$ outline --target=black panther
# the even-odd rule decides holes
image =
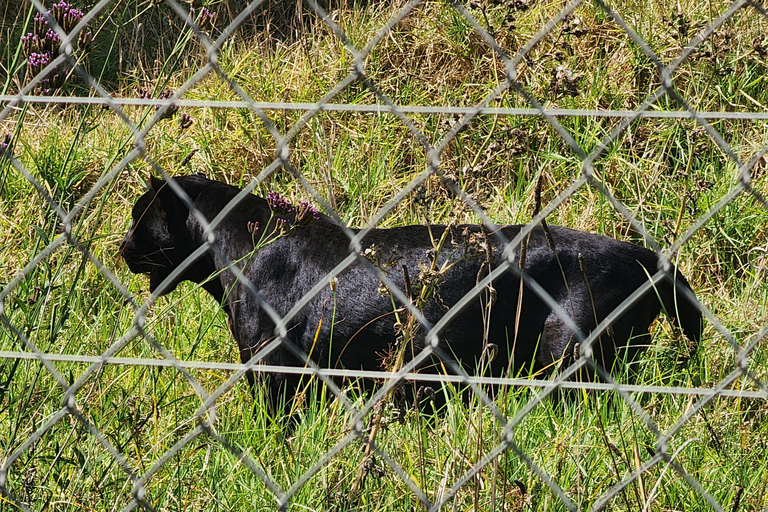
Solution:
[[[199,283],[224,307],[243,362],[276,338],[274,321],[251,291],[236,279],[225,260],[233,261],[277,314],[284,317],[305,294],[350,254],[350,239],[339,225],[304,202],[295,206],[274,192],[265,199],[249,193],[220,221],[209,240],[219,251],[208,249],[173,280],[166,279],[188,256],[205,244],[203,227],[166,181],[151,177],[148,191],[137,200],[132,212],[133,222],[119,249],[131,272],[149,274],[149,290],[158,295],[170,293],[183,280]],[[398,357],[407,362],[427,344],[426,333],[376,275],[375,267],[388,276],[433,326],[490,271],[505,261],[504,247],[495,234],[478,225],[415,225],[386,229],[372,229],[363,237],[361,256],[336,275],[288,322],[287,338],[322,367],[371,370],[390,369]],[[438,332],[438,352],[471,373],[502,376],[524,373],[545,376],[572,363],[580,354],[577,338],[564,320],[510,269],[500,274]],[[585,336],[658,271],[659,259],[654,252],[634,244],[558,226],[536,226],[525,244],[523,269],[567,314]],[[701,337],[702,316],[686,279],[672,266],[664,278],[642,295],[604,330],[592,349],[595,363],[610,371],[616,361],[632,361],[650,342],[649,326],[662,310],[696,347]],[[172,178],[210,223],[241,190],[197,175]],[[282,392],[292,398],[300,378],[287,372],[262,379],[274,410]],[[282,344],[263,358],[265,364],[288,366],[306,365]],[[420,363],[419,372],[450,372],[450,364],[434,354]],[[498,228],[507,240],[513,239],[524,226],[512,225]],[[514,265],[520,264],[520,245],[514,249]],[[248,376],[253,386],[257,372]],[[574,378],[595,378],[581,374]]]

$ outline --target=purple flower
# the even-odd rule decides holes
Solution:
[[[279,234],[286,234],[290,231],[291,227],[291,223],[289,219],[283,218],[277,218],[275,226],[275,232]]]
[[[43,14],[41,13],[37,13],[34,18],[33,25],[34,36],[35,34],[40,39],[44,38],[45,33],[49,26]]]
[[[301,200],[299,204],[297,209],[296,218],[296,225],[308,225],[315,221],[319,220],[319,213],[316,207],[306,201]]]
[[[53,29],[49,28],[48,27],[45,34],[45,38],[49,40],[51,43],[55,44],[60,43],[61,39],[60,38]]]
[[[28,55],[37,50],[38,45],[37,36],[32,33],[29,33],[21,37],[22,47],[24,54]]]
[[[54,4],[49,12],[60,26],[68,33],[75,27],[84,16],[84,13],[65,1],[61,1]]]
[[[6,132],[4,136],[0,142],[0,158],[6,154],[10,157],[12,150],[12,138],[10,133]]]
[[[92,35],[91,31],[84,28],[79,34],[77,43],[78,49],[85,53],[90,52],[94,39]]]
[[[51,61],[52,56],[50,52],[46,52],[38,53],[34,52],[29,55],[28,60],[28,64],[33,67],[43,68],[48,65]]]
[[[308,225],[320,218],[320,215],[316,207],[306,201],[300,201],[297,207],[290,202],[281,194],[275,191],[270,191],[267,195],[267,202],[270,209],[277,218],[277,228],[285,231],[289,228],[296,226],[301,226]],[[293,215],[295,220],[290,220]]]
[[[197,21],[198,27],[202,30],[207,30],[208,28],[213,26],[213,21],[215,14],[205,7],[201,7]],[[190,15],[194,20],[195,14],[194,9],[190,9]]]
[[[162,119],[172,118],[177,112],[179,108],[176,104],[170,104],[164,112],[161,118]],[[174,92],[172,89],[168,88],[158,94],[157,99],[162,100],[167,100],[173,96]],[[148,88],[144,88],[139,91],[139,97],[143,99],[152,99],[152,90]],[[180,126],[183,130],[191,126],[192,118],[188,116],[180,120]],[[155,105],[155,110],[160,110],[161,105]]]
[[[177,112],[179,107],[174,104],[170,104],[167,108],[162,115],[161,119],[172,118]],[[167,89],[159,94],[158,99],[162,100],[166,100],[172,97],[174,93],[174,91],[170,89]],[[155,110],[159,110],[162,106],[157,105]]]
[[[248,222],[247,223],[247,229],[249,233],[254,234],[258,231],[259,227],[259,222],[257,221],[250,221]]]
[[[46,15],[54,19],[56,24],[65,32],[70,33],[84,17],[84,13],[66,1],[62,0],[53,4],[50,10],[45,13],[36,13],[33,22],[33,31],[21,37],[23,53],[27,56],[28,72],[32,77],[37,75],[41,69],[48,65],[58,53],[61,45],[61,38],[46,19]],[[54,90],[63,86],[67,73],[67,69],[60,69],[56,72],[52,72],[41,80],[35,91],[49,94]],[[92,34],[85,26],[78,35],[77,44],[79,51],[83,54],[88,52],[93,41]]]
[[[281,194],[275,191],[270,191],[267,195],[267,201],[270,209],[277,215],[286,216],[284,215],[289,215],[295,211],[294,206]]]

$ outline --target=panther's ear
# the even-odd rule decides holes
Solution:
[[[165,183],[165,182],[162,178],[158,178],[153,175],[150,175],[149,188],[154,191],[158,191],[162,188]]]

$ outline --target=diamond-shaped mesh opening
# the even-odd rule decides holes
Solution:
[[[764,508],[765,364],[766,182],[764,7],[749,2],[631,6],[581,2],[553,5],[524,1],[433,3],[266,2],[114,4],[105,0],[92,7],[12,3],[8,39],[15,50],[3,55],[0,106],[0,271],[0,425],[0,491],[9,502],[31,511],[62,502],[148,509],[183,508],[481,508],[511,510]],[[640,314],[645,297],[667,289],[671,262],[688,278],[706,322],[699,350],[664,319],[653,323],[647,349],[622,365],[602,355],[613,331],[593,315],[582,316],[553,283],[564,276],[574,290],[612,268],[593,254],[567,254],[568,239],[558,224],[644,245],[659,253],[634,294],[622,296],[601,318]],[[291,266],[255,273],[247,256],[222,246],[232,219],[273,190],[295,203],[309,201],[344,226],[315,246],[270,254],[333,259],[276,294],[270,276]],[[123,259],[131,206],[154,180],[198,172],[246,189],[223,209],[211,209],[183,182],[168,181],[165,196],[204,237],[164,283],[127,273]],[[230,318],[196,285],[173,280],[199,267],[201,258],[214,258],[227,285],[220,297]],[[436,223],[425,245],[401,262],[402,243],[381,242],[379,228]],[[550,328],[578,330],[557,355],[531,350],[552,331],[527,328],[538,320]],[[499,255],[492,266],[462,271],[461,251],[481,255],[490,243]],[[277,405],[269,391],[283,382],[299,384]],[[355,326],[352,312],[376,306],[379,315]],[[618,275],[608,289],[596,288],[598,304],[629,279]],[[685,304],[686,289],[671,285],[676,294],[669,310]],[[555,251],[560,265],[544,270],[540,257]],[[322,312],[313,325],[301,325],[314,307]],[[373,356],[366,366],[354,357],[367,350]],[[524,223],[531,224],[499,231],[495,224]],[[467,281],[456,294],[443,284]],[[590,286],[579,300],[596,301]],[[267,229],[250,221],[237,229]],[[256,336],[242,334],[257,320]],[[483,224],[467,231],[457,223]]]

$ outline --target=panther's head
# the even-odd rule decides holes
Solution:
[[[191,228],[190,212],[187,206],[166,181],[151,176],[148,190],[137,201],[132,210],[132,223],[119,248],[119,252],[132,272],[148,274],[150,279],[150,291],[159,295],[170,293],[180,282],[188,279],[198,281],[196,274],[200,271],[200,257],[195,261],[185,261],[200,245],[194,238]],[[193,200],[196,186],[200,180],[208,181],[204,177],[173,178]],[[179,275],[161,287],[167,277],[180,265],[186,266]]]

